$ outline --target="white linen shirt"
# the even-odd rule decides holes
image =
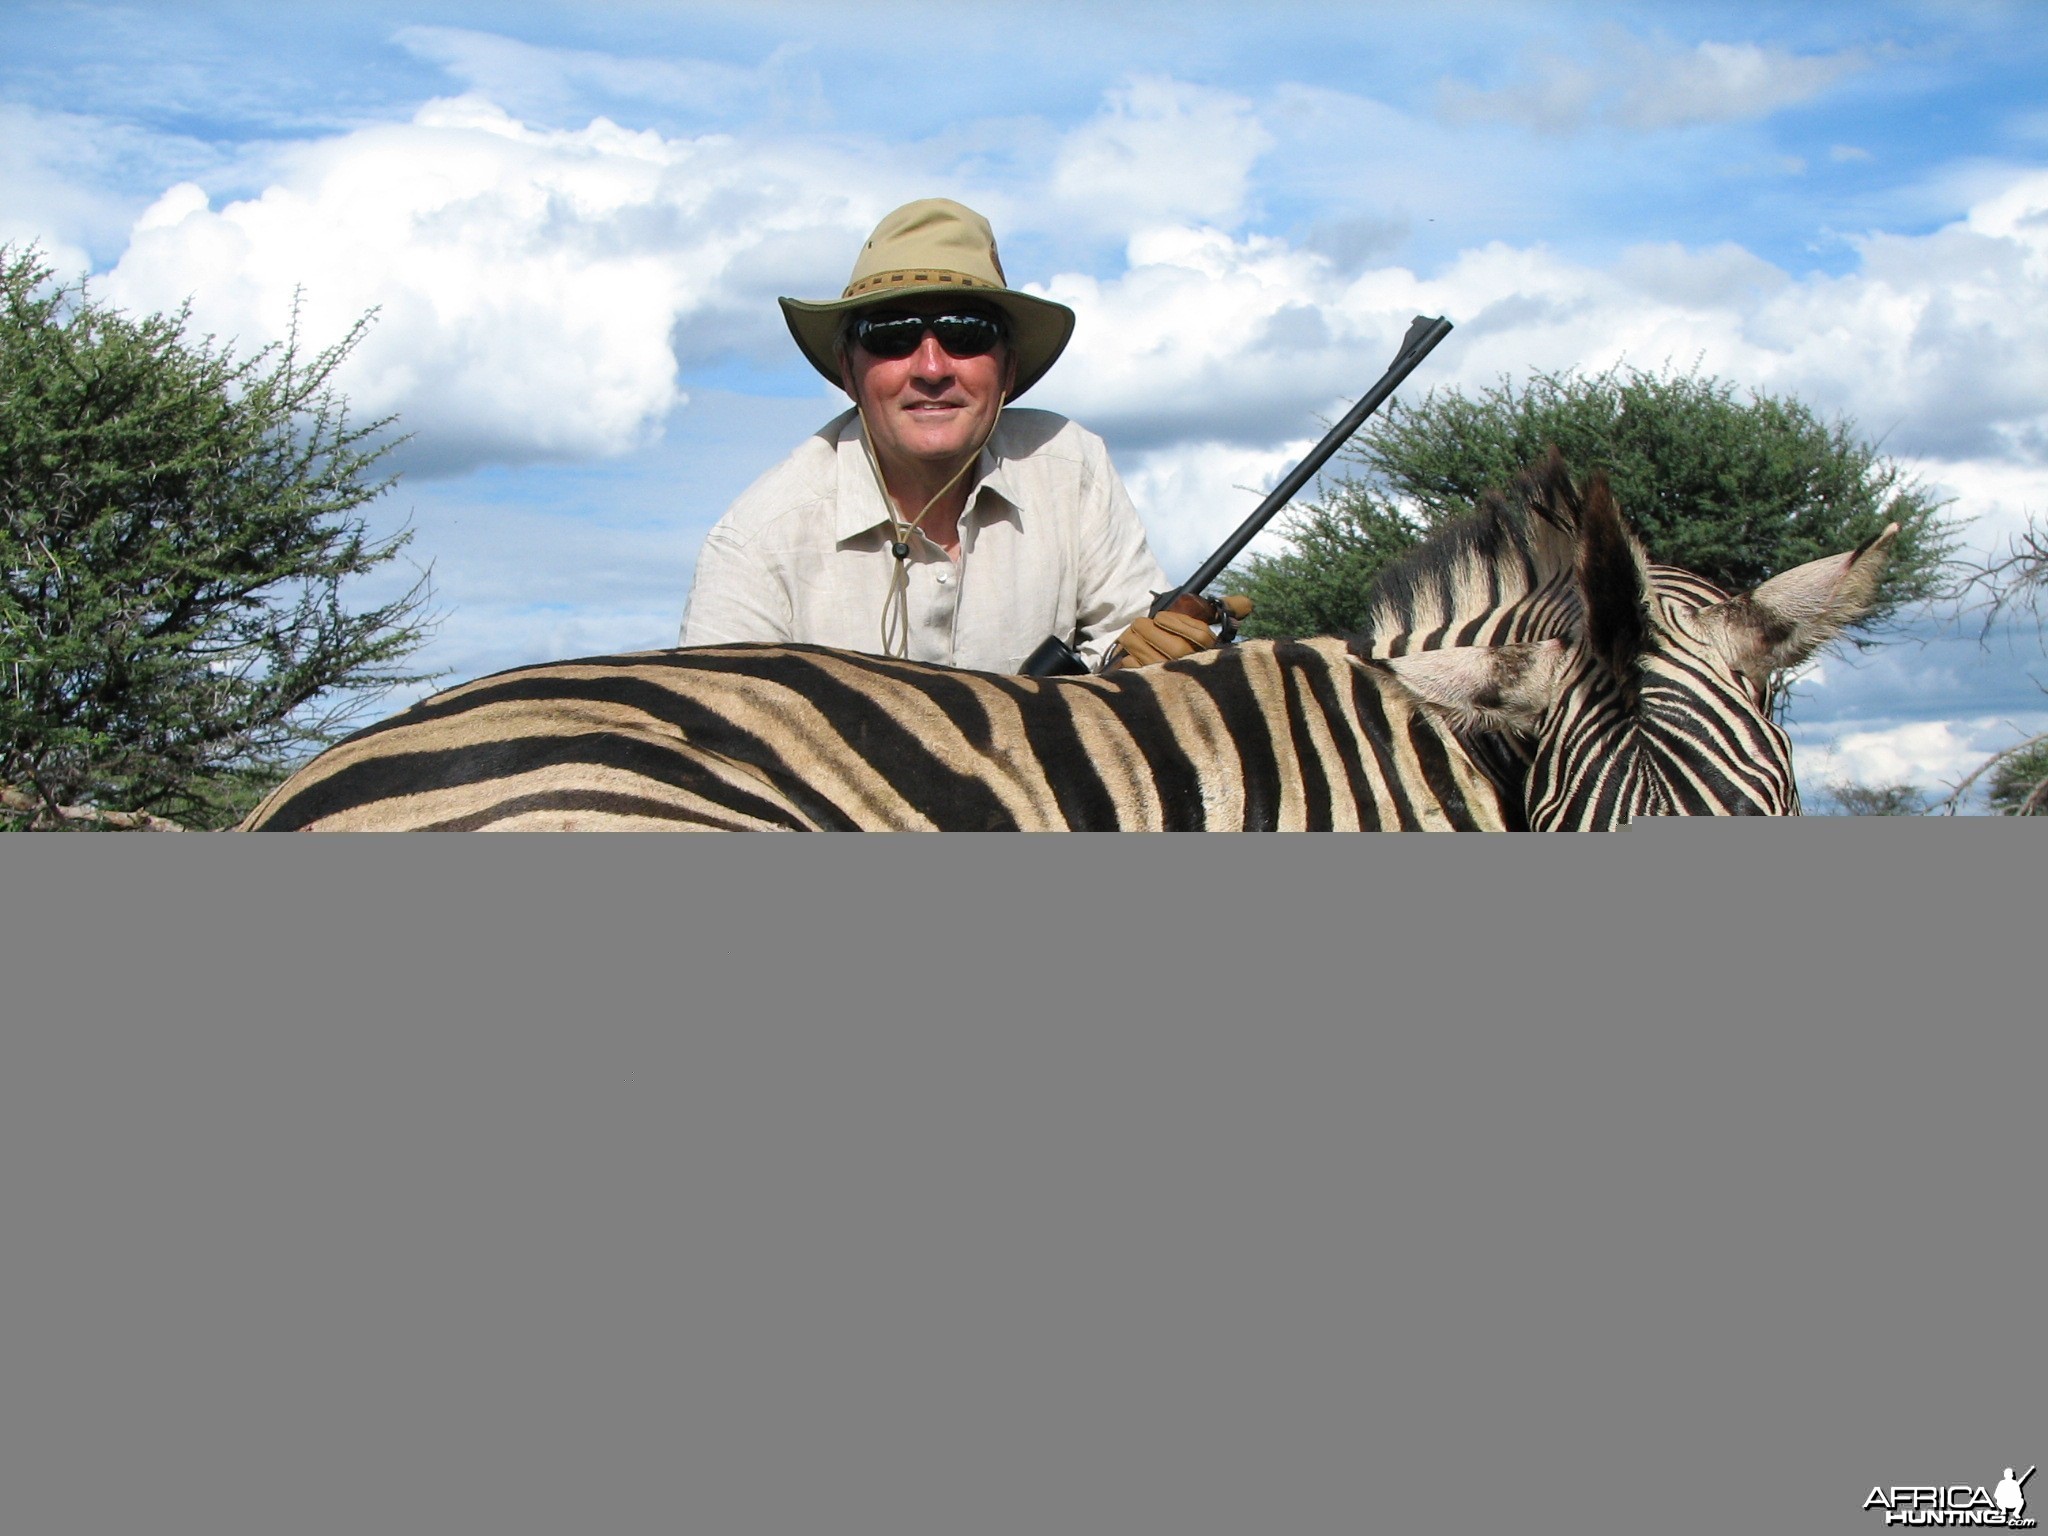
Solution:
[[[1168,584],[1101,438],[1063,417],[1039,410],[1005,409],[980,457],[960,525],[957,562],[919,531],[912,534],[908,565],[909,659],[1012,674],[1048,635],[1073,643],[1091,667]],[[879,654],[892,568],[890,521],[861,437],[859,414],[851,409],[831,421],[739,497],[709,533],[697,564],[679,641],[684,647],[759,641],[812,643]]]

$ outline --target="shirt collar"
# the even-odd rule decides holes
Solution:
[[[838,424],[836,455],[838,478],[834,535],[839,543],[855,539],[891,521],[863,440],[864,429],[857,411],[847,411]],[[967,504],[971,511],[983,492],[993,492],[1013,508],[1017,507],[1007,446],[1007,416],[999,416],[996,428],[981,453],[971,479],[974,487]]]

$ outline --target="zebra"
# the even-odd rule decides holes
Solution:
[[[1165,664],[1098,676],[1039,679],[984,674],[805,645],[737,645],[604,656],[513,669],[451,688],[331,747],[273,791],[241,825],[261,830],[1171,829],[1601,829],[1647,815],[1798,815],[1789,741],[1765,710],[1767,684],[1870,608],[1897,524],[1849,552],[1800,565],[1734,597],[1693,573],[1650,563],[1599,473],[1580,490],[1555,451],[1464,520],[1428,539],[1374,582],[1365,629],[1350,638],[1248,641]]]

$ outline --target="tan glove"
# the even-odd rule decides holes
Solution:
[[[1227,597],[1219,604],[1198,595],[1183,595],[1159,615],[1138,618],[1119,638],[1110,671],[1132,666],[1148,666],[1188,656],[1198,651],[1217,647],[1222,642],[1210,626],[1221,621],[1231,633],[1237,622],[1252,612],[1252,600],[1235,594]]]

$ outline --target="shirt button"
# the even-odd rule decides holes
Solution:
[[[950,578],[949,573],[941,572],[936,575],[936,580],[938,584],[945,585],[949,583]]]

